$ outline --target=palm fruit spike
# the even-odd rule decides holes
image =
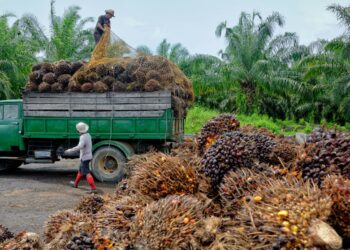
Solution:
[[[258,202],[252,200],[244,205],[235,218],[242,226],[239,230],[249,237],[254,246],[253,249],[257,249],[263,246],[267,249],[309,249],[320,245],[326,247],[341,246],[342,240],[330,226],[326,225],[325,221],[328,219],[331,212],[332,204],[331,198],[314,185],[309,182],[305,182],[292,178],[278,180],[272,180],[267,184],[260,186],[254,195],[263,198]],[[323,235],[321,228],[329,234]]]
[[[46,73],[43,77],[43,82],[46,82],[51,85],[56,82],[56,78],[55,74],[50,72],[51,73]]]
[[[260,173],[255,172],[248,169],[241,169],[236,171],[232,171],[224,177],[222,184],[221,183],[219,193],[221,200],[222,205],[226,216],[230,216],[231,217],[235,215],[237,211],[241,208],[244,202],[251,200],[255,202],[260,202],[262,198],[260,195],[255,196],[253,195],[257,188],[260,186],[266,185],[269,179]]]
[[[12,249],[31,250],[39,250],[43,249],[43,247],[39,235],[35,233],[23,231],[15,236],[16,237],[7,240],[2,243],[0,243],[0,249],[8,250],[9,249],[14,250]]]
[[[192,235],[195,231],[197,224],[202,218],[202,212],[204,209],[204,205],[199,201],[197,199],[190,196],[171,196],[152,203],[148,205],[136,215],[135,219],[130,232],[131,243],[139,249],[192,249]]]
[[[130,189],[138,190],[141,194],[149,196],[156,200],[169,195],[182,194],[193,194],[197,192],[198,188],[198,182],[193,168],[182,163],[180,159],[176,157],[172,157],[161,153],[155,153],[149,155],[147,159],[136,166],[129,183]]]
[[[239,128],[240,124],[239,122],[234,115],[228,114],[223,114],[216,117],[215,117],[205,124],[201,130],[200,134],[198,138],[198,151],[200,155],[203,155],[207,149],[211,146],[220,135],[226,132],[233,131],[237,130]]]
[[[141,195],[128,194],[124,196],[117,196],[104,204],[104,206],[95,214],[94,219],[94,238],[97,239],[97,246],[103,246],[107,242],[111,242],[111,245],[116,245],[120,244],[123,239],[127,237],[127,235],[130,230],[131,225],[137,213],[145,207],[148,203],[152,202],[152,199]]]
[[[100,196],[95,195],[93,196],[87,196],[82,198],[78,205],[77,205],[75,210],[78,212],[79,212],[91,215],[92,214],[96,214],[101,208],[105,202],[105,200],[104,198]]]
[[[344,239],[350,239],[350,180],[346,179],[341,176],[336,176],[335,175],[326,177],[322,185],[323,191],[331,197],[333,201],[332,212],[331,216],[329,220],[331,224],[340,234]]]
[[[203,172],[212,179],[212,187],[214,191],[217,189],[226,173],[231,170],[235,170],[244,167],[252,169],[256,166],[257,154],[257,150],[255,144],[251,139],[249,135],[236,131],[226,133],[220,136],[212,146],[208,149],[204,155],[201,163]]]
[[[333,130],[326,130],[322,128],[317,128],[312,131],[311,135],[307,136],[307,142],[310,143],[314,143],[325,140],[333,139],[337,137],[337,132]]]

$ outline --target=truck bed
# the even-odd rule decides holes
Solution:
[[[183,118],[176,118],[172,108],[171,93],[167,91],[160,91],[158,92],[140,92],[116,93],[112,92],[102,93],[76,93],[72,92],[64,93],[23,93],[23,100],[24,126],[24,138],[75,138],[78,136],[75,128],[75,124],[81,121],[87,123],[90,127],[90,132],[94,138],[107,139],[149,139],[177,141],[182,139],[183,135]]]

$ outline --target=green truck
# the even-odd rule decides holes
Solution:
[[[100,181],[118,182],[124,175],[124,164],[134,154],[144,153],[151,149],[167,150],[172,143],[182,141],[184,134],[184,117],[176,117],[172,104],[171,92],[165,91],[158,92],[100,93],[23,93],[22,100],[10,100],[0,101],[0,169],[15,169],[23,164],[36,163],[53,163],[61,159],[72,158],[78,158],[79,154],[68,155],[63,151],[78,144],[79,137],[75,125],[79,122],[88,123],[93,142],[93,157],[91,165],[92,174]]]

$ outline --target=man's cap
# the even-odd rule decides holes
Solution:
[[[80,122],[77,124],[76,123],[76,128],[79,133],[86,133],[89,129],[89,127],[86,123]]]
[[[105,13],[108,14],[109,14],[113,17],[115,17],[114,12],[114,10],[110,9],[105,10]]]

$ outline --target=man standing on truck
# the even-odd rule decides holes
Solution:
[[[81,180],[83,176],[86,176],[86,179],[89,184],[91,188],[90,192],[95,194],[96,190],[96,187],[94,181],[94,179],[90,172],[89,165],[90,162],[92,158],[92,142],[90,134],[86,132],[88,132],[89,127],[86,123],[81,122],[77,124],[76,123],[76,128],[80,135],[79,143],[76,147],[66,150],[65,153],[69,153],[80,150],[80,166],[75,181],[71,181],[70,183],[73,187],[78,188],[78,184],[80,180]]]
[[[114,10],[110,9],[106,10],[105,11],[105,15],[101,15],[98,19],[98,21],[95,28],[94,35],[95,43],[97,44],[101,38],[106,28],[110,28],[110,19],[113,17],[115,17],[114,12]]]

